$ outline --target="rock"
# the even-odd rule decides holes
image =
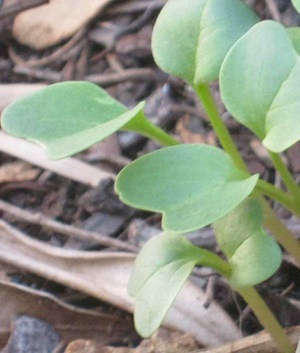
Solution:
[[[52,325],[44,321],[28,316],[23,315],[16,319],[13,331],[8,343],[4,350],[5,353],[42,353],[40,352],[48,353],[52,353],[58,345],[60,341],[60,337],[59,336],[54,329]]]

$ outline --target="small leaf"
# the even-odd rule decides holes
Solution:
[[[137,258],[134,266],[134,270],[129,283],[129,294],[136,298],[134,317],[136,328],[139,334],[144,337],[149,337],[158,329],[181,288],[191,273],[196,264],[200,264],[213,263],[216,255],[195,246],[182,236],[162,233],[151,239],[143,248]]]
[[[298,0],[292,0],[292,3],[295,8],[296,9],[299,14],[300,12],[300,1]]]
[[[143,105],[142,103],[130,111],[110,96],[103,90],[94,84],[86,82],[64,82],[49,86],[28,97],[22,99],[9,106],[3,111],[1,124],[4,130],[18,137],[24,137],[28,139],[39,143],[46,147],[46,150],[49,157],[55,159],[66,157],[81,151],[89,147],[95,143],[107,137],[122,127],[132,119],[139,119]]]
[[[300,140],[300,121],[299,117],[300,101],[300,90],[299,86],[300,74],[300,61],[299,57],[291,71],[288,78],[283,82],[269,110],[266,120],[266,130],[267,134],[262,143],[270,150],[274,152],[281,152],[288,148]]]
[[[300,54],[300,28],[298,27],[289,27],[291,28],[286,28],[286,30],[293,44],[294,48],[298,54],[299,56]]]
[[[249,7],[239,0],[191,0],[187,1],[177,0],[169,0],[162,10],[155,24],[152,39],[152,48],[154,57],[158,65],[167,72],[180,77],[186,80],[191,84],[198,84],[212,81],[218,78],[220,66],[227,52],[237,39],[241,37],[251,27],[258,22],[258,18]]]
[[[273,21],[265,21],[256,25],[250,30],[231,48],[222,65],[220,76],[220,82],[222,98],[227,108],[236,119],[249,128],[260,138],[268,149],[274,152],[280,152],[289,147],[300,139],[300,121],[298,112],[300,108],[300,91],[298,83],[300,79],[300,59],[294,47],[296,40],[295,33],[287,32],[283,26]],[[289,35],[294,37],[294,42],[290,39]]]
[[[122,201],[134,207],[146,210],[163,213],[163,229],[178,233],[182,233],[194,230],[209,224],[223,216],[235,207],[251,193],[258,179],[257,175],[251,176],[237,169],[230,158],[220,149],[206,145],[191,144],[169,147],[153,152],[138,159],[122,170],[119,174],[116,181],[116,189]]]
[[[214,223],[214,227],[217,241],[221,249],[228,257],[231,269],[230,283],[236,288],[255,285],[269,278],[277,270],[281,263],[281,251],[278,245],[263,229],[263,217],[262,208],[259,202],[253,199],[247,199],[240,204],[223,218]]]

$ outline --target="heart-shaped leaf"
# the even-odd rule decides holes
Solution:
[[[232,285],[236,288],[255,285],[269,278],[277,270],[281,263],[281,251],[278,245],[263,229],[263,214],[261,205],[256,199],[247,199],[240,204],[223,218],[214,223],[214,227],[218,244],[229,260],[231,267],[231,275],[229,279]]]
[[[135,306],[134,317],[136,329],[142,337],[149,337],[156,331],[162,322],[180,289],[191,273],[196,264],[209,265],[222,261],[214,254],[193,245],[185,237],[161,233],[151,239],[143,248],[137,258],[134,266],[134,270],[129,283],[129,294],[135,297]],[[221,270],[227,271],[226,262]]]
[[[136,120],[137,126],[139,120],[144,118],[142,111],[143,106],[143,102],[130,111],[110,96],[101,88],[91,83],[85,82],[64,82],[49,86],[28,97],[22,99],[9,106],[3,111],[1,124],[4,130],[18,137],[24,137],[28,139],[39,143],[45,146],[49,157],[55,159],[66,157],[81,151],[89,147],[95,143],[107,137],[131,121],[131,126],[134,127],[135,123],[131,120]]]
[[[163,213],[163,229],[178,233],[182,233],[194,230],[209,224],[223,216],[235,207],[251,193],[258,179],[257,175],[251,176],[237,169],[228,155],[220,149],[206,145],[182,145],[165,148],[151,153],[136,160],[120,172],[116,181],[116,190],[119,194],[122,201],[136,208]]]
[[[258,21],[257,17],[249,7],[239,0],[190,0],[186,1],[178,0],[169,0],[160,13],[154,27],[152,42],[152,49],[155,60],[162,69],[167,72],[180,77],[186,80],[191,84],[198,84],[212,81],[218,78],[220,66],[226,54],[235,41],[239,38]]]
[[[252,27],[231,49],[225,59],[221,68],[220,79],[222,98],[227,108],[235,118],[254,132],[262,139],[265,146],[273,152],[280,152],[289,147],[300,139],[300,121],[299,117],[300,101],[300,89],[298,84],[300,79],[300,59],[288,34],[284,27],[278,23],[271,21],[265,21]]]

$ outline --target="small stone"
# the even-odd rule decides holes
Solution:
[[[28,316],[23,315],[23,316],[18,317],[14,324],[14,328],[7,345],[4,350],[5,353],[53,353],[54,349],[59,345],[60,339],[59,335],[57,334],[52,325],[44,321]]]

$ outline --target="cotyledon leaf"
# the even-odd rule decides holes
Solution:
[[[229,267],[216,255],[198,247],[192,244],[183,236],[162,233],[151,239],[142,249],[135,262],[134,269],[128,286],[129,294],[135,297],[135,302],[134,319],[136,328],[140,335],[144,337],[149,337],[156,331],[162,322],[179,291],[191,273],[196,264],[218,266],[218,263],[222,262],[220,267],[224,272],[229,271]]]
[[[300,1],[298,0],[292,0],[293,5],[298,12],[300,13]]]
[[[163,219],[162,223],[163,229],[178,233],[182,233],[198,229],[213,222],[226,214],[246,198],[252,191],[258,179],[257,175],[251,176],[237,169],[229,156],[223,150],[207,145],[191,144],[168,147],[148,154],[136,160],[126,167],[119,173],[115,185],[116,190],[123,202],[137,208],[163,213]]]
[[[224,217],[214,223],[214,227],[217,241],[221,249],[226,255],[231,266],[231,274],[229,278],[230,283],[236,288],[255,285],[269,278],[277,270],[281,263],[281,251],[279,246],[274,239],[269,236],[263,229],[263,213],[261,205],[258,200],[249,198],[240,204],[233,210]]]
[[[286,28],[286,30],[289,36],[292,41],[293,45],[295,49],[299,56],[300,54],[300,28],[298,27],[289,27],[291,28]]]
[[[198,84],[212,81],[218,78],[220,66],[226,54],[235,41],[240,37],[259,20],[252,10],[241,0],[169,0],[160,13],[154,27],[152,39],[152,47],[154,58],[157,63],[164,71],[180,77],[186,80],[191,84]]]
[[[64,82],[62,83],[54,84],[40,90],[32,95],[19,100],[6,108],[2,114],[1,124],[3,129],[9,133],[18,137],[26,138],[45,146],[47,154],[50,158],[55,159],[66,157],[81,151],[89,147],[95,143],[107,137],[124,126],[130,121],[133,128],[135,124],[133,120],[144,119],[142,111],[143,103],[141,103],[133,109],[129,110],[109,95],[101,88],[89,82]]]
[[[300,80],[300,60],[299,57],[291,71],[288,79],[284,81],[273,102],[266,117],[266,131],[267,133],[263,143],[268,149],[274,152],[281,152],[288,148],[300,140],[300,118],[299,114],[300,108],[300,88],[299,84]]]
[[[226,107],[237,120],[252,130],[263,142],[268,149],[274,152],[280,152],[289,147],[300,139],[300,120],[299,116],[300,102],[300,59],[296,50],[297,42],[296,33],[288,32],[281,24],[271,21],[263,21],[253,27],[239,40],[235,44],[228,53],[222,65],[220,75],[220,84],[222,97]]]

